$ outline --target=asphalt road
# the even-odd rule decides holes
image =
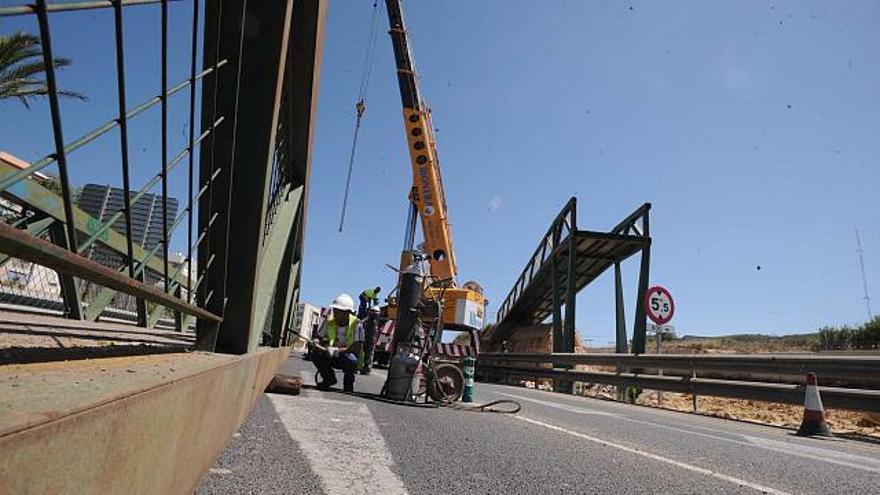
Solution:
[[[827,493],[880,494],[880,445],[861,441],[812,439],[793,436],[789,430],[514,387],[477,384],[477,402],[511,398],[521,403],[522,411],[514,416],[401,406],[377,401],[366,394],[378,393],[386,375],[381,371],[357,380],[356,390],[361,396],[305,389],[301,396],[264,395],[198,490],[200,494],[279,493],[384,494],[407,493],[685,493],[704,494],[743,493]],[[285,372],[301,371],[306,383],[313,383],[311,364],[292,357],[285,366]]]

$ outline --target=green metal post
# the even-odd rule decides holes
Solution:
[[[137,325],[141,327],[148,327],[148,315],[146,301],[143,299],[138,298],[136,301]],[[146,283],[146,269],[142,269],[135,277],[135,279],[142,283]],[[99,318],[100,314],[95,317],[95,319]]]
[[[645,353],[647,322],[647,317],[645,309],[644,301],[648,288],[649,280],[650,256],[649,209],[645,209],[643,216],[643,224],[642,235],[649,241],[641,250],[640,268],[638,286],[636,297],[636,307],[633,334],[632,353],[641,354]]]
[[[615,262],[614,266],[615,288],[616,329],[615,340],[616,353],[627,353],[628,349],[627,334],[626,329],[624,300],[622,282],[621,266],[619,262]]]
[[[62,298],[64,302],[66,316],[71,319],[83,320],[83,311],[79,291],[74,277],[59,270],[56,272],[58,276],[60,285]],[[63,223],[57,220],[49,227],[50,237],[53,243],[69,251],[68,240],[68,233]]]
[[[463,364],[464,386],[462,397],[462,402],[470,403],[474,402],[475,380],[474,382],[476,358],[468,356],[463,358]]]
[[[174,311],[174,320],[175,330],[179,332],[184,332],[184,321],[183,314],[178,311]],[[182,284],[178,284],[174,292],[176,298],[184,299],[182,296]]]
[[[564,352],[564,339],[562,326],[561,303],[559,295],[559,284],[558,265],[557,261],[558,255],[555,248],[559,245],[560,235],[559,230],[554,230],[550,258],[551,256],[551,271],[552,299],[553,311],[552,315],[553,335],[553,352]]]
[[[570,353],[574,353],[576,328],[575,322],[576,306],[576,293],[577,295],[576,283],[577,243],[575,233],[577,231],[576,212],[576,198],[572,198],[570,213],[568,248],[567,276],[565,310],[565,326],[564,330],[565,340],[564,352]]]

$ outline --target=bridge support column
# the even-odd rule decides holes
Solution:
[[[638,288],[636,296],[636,303],[633,336],[632,353],[641,354],[645,353],[647,319],[644,301],[648,290],[650,267],[650,241],[641,250],[641,255]],[[649,222],[649,210],[646,209],[642,218],[643,236],[650,240]]]
[[[628,346],[625,317],[625,312],[621,268],[620,262],[615,262],[614,266],[615,288],[616,331],[615,335],[616,353],[628,353]]]
[[[577,241],[575,233],[577,231],[576,220],[576,200],[575,198],[570,211],[570,227],[567,244],[568,252],[566,287],[565,314],[564,332],[565,336],[563,352],[569,353],[573,353],[575,348],[576,330],[575,320],[576,310],[576,296],[577,292],[576,281],[577,247]]]
[[[554,225],[552,236],[551,260],[553,295],[553,353],[570,353],[574,351],[575,333],[575,317],[576,275],[575,271],[577,256],[575,231],[576,233],[576,198],[571,198],[566,207],[565,214],[560,221]],[[573,383],[567,380],[555,380],[554,385],[554,390],[561,393],[572,393]],[[568,365],[554,363],[553,367],[559,369],[569,369]],[[564,228],[568,234],[564,245],[561,246]],[[561,283],[561,272],[566,274],[564,289]],[[565,251],[567,251],[564,266],[560,259]],[[564,320],[561,306],[565,305]]]
[[[297,264],[300,256],[302,213],[305,205],[314,112],[317,90],[323,22],[327,3],[320,0],[253,2],[223,0],[206,8],[205,65],[209,67],[223,61],[227,64],[214,74],[213,84],[205,84],[202,122],[215,122],[218,117],[229,118],[212,138],[209,153],[201,154],[201,182],[210,188],[199,204],[199,230],[207,236],[199,251],[199,260],[214,258],[212,266],[205,265],[205,282],[199,286],[198,302],[224,318],[219,326],[199,322],[198,348],[231,353],[247,353],[258,347],[263,330],[271,334],[274,344],[282,341],[279,326],[286,326],[299,277]]]

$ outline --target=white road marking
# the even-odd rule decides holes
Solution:
[[[789,495],[788,493],[717,472],[648,452],[618,444],[546,423],[522,416],[514,416],[516,419],[549,429],[560,432],[585,440],[602,445],[618,449],[630,453],[675,466],[687,470],[746,487],[765,493],[776,495]]]
[[[613,413],[606,413],[621,420],[657,428],[689,434],[749,447],[755,447],[770,451],[851,468],[874,473],[880,473],[880,460],[858,455],[820,447],[806,446],[798,443],[777,441],[756,436],[732,432],[694,425],[683,428],[645,420],[636,419]],[[549,407],[579,414],[598,414],[595,410],[550,402],[502,392],[497,392],[498,394],[544,405]],[[734,435],[741,438],[732,438],[695,431],[690,428],[695,428]]]
[[[212,468],[208,471],[212,474],[227,475],[232,473],[233,472],[229,469],[223,468]]]
[[[302,380],[304,386],[309,386],[314,387],[316,386],[315,375],[316,370],[312,367],[305,370],[299,373]]]
[[[392,470],[394,463],[390,452],[367,406],[361,403],[312,397],[305,401],[300,398],[271,394],[267,394],[291,438],[298,443],[306,456],[312,471],[319,477],[322,487],[328,495],[341,494],[350,495],[379,493],[391,495],[407,493],[405,486]]]
[[[759,447],[780,452],[788,453],[799,456],[863,470],[876,473],[880,473],[880,460],[858,455],[820,447],[816,447],[793,443],[779,441],[761,437],[748,435],[743,435],[749,442]]]
[[[562,410],[579,414],[599,415],[604,416],[621,417],[620,414],[596,410],[585,407],[573,406],[564,405],[548,401],[530,398],[518,395],[510,394],[502,392],[497,392],[498,394],[531,402]]]

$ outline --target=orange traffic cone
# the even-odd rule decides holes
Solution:
[[[809,372],[807,376],[804,406],[804,414],[801,426],[797,431],[797,435],[804,436],[813,436],[834,437],[826,421],[824,410],[820,395],[817,386],[817,379],[815,373]]]

